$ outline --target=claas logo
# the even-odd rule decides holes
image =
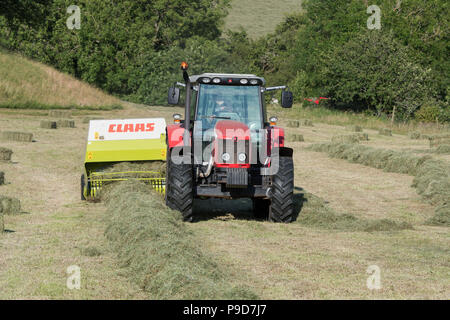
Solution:
[[[137,132],[153,132],[154,130],[155,123],[139,123],[137,124],[113,124],[109,125],[109,127],[108,132],[113,133],[125,133],[132,132],[130,133]]]

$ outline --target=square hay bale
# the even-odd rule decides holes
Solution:
[[[49,112],[49,116],[55,118],[70,118],[72,115],[72,111],[70,110],[50,110]]]
[[[0,172],[0,185],[4,185],[5,180],[4,175],[5,177],[4,172]]]
[[[338,136],[333,136],[331,140],[334,144],[335,143],[354,144],[359,142],[360,141],[358,137],[354,135],[336,135]]]
[[[347,126],[346,129],[346,130],[354,132],[362,132],[363,130],[361,126],[357,125],[349,125],[351,126]]]
[[[381,129],[379,129],[379,134],[382,135],[388,136],[392,136],[392,131],[391,129],[383,128]]]
[[[0,211],[5,215],[12,215],[19,214],[21,211],[21,207],[20,200],[3,196],[0,196]]]
[[[0,147],[0,161],[10,161],[13,153],[13,151],[7,148]]]
[[[1,139],[4,140],[8,141],[27,142],[32,142],[33,138],[33,134],[31,133],[19,132],[5,131],[1,133]]]
[[[292,142],[303,142],[305,141],[303,135],[298,134],[294,134],[293,136],[292,134],[289,140]]]
[[[300,127],[300,121],[296,120],[289,120],[287,126],[289,127],[296,128]]]
[[[422,138],[422,136],[420,132],[414,131],[415,132],[410,132],[408,135],[409,138],[413,140],[417,140]]]
[[[57,126],[63,128],[61,127],[68,128],[75,128],[75,121],[73,120],[66,119],[62,119],[57,121]]]
[[[57,129],[57,123],[56,121],[46,120],[42,120],[40,123],[40,128],[49,129]]]

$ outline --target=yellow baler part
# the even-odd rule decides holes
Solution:
[[[166,148],[165,135],[162,135],[160,139],[128,140],[100,141],[89,141],[87,145],[85,163],[113,162],[134,161],[166,161]]]

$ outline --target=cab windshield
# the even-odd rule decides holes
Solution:
[[[207,130],[213,128],[218,121],[223,120],[232,120],[241,122],[245,124],[252,130],[258,130],[262,128],[263,119],[262,118],[262,109],[260,105],[260,90],[258,86],[235,86],[213,85],[202,85],[200,86],[196,117],[196,121],[201,121],[203,130]]]

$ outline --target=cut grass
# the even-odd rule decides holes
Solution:
[[[296,210],[300,211],[297,222],[304,225],[334,230],[345,231],[362,231],[366,232],[385,231],[396,231],[409,229],[413,229],[411,224],[404,222],[399,222],[389,219],[378,219],[372,220],[356,217],[350,214],[341,214],[337,213],[332,209],[326,205],[324,200],[316,196],[309,193],[298,193],[295,195],[296,201]]]
[[[418,193],[429,203],[441,206],[435,211],[436,216],[429,221],[430,224],[436,224],[450,226],[449,220],[450,214],[450,206],[448,206],[450,199],[450,165],[442,161],[433,159],[429,156],[419,156],[411,153],[382,149],[373,148],[354,144],[325,143],[312,145],[308,148],[314,151],[325,152],[331,157],[348,160],[348,161],[382,169],[388,172],[393,172],[407,174],[415,176],[412,186],[416,188]]]
[[[147,185],[137,182],[126,181],[113,186],[104,194],[109,214],[107,225],[106,235],[118,253],[118,257],[123,267],[127,268],[129,276],[154,299],[256,299],[256,295],[248,289],[229,285],[226,271],[219,265],[197,245],[198,241],[193,233],[189,231],[181,220],[179,213],[167,208],[160,197],[152,193]]]
[[[297,12],[301,10],[301,0],[249,0],[245,1],[239,0],[233,0],[231,3],[232,7],[229,11],[229,14],[226,18],[226,23],[225,27],[234,31],[239,31],[241,27],[248,33],[250,37],[255,39],[275,31],[276,26],[283,21],[285,15],[293,12]]]

